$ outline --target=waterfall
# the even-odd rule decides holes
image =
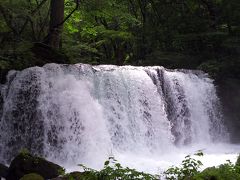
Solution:
[[[92,165],[103,162],[110,155],[116,153],[131,153],[141,155],[163,154],[182,146],[201,143],[206,144],[228,140],[228,136],[223,124],[223,120],[219,101],[213,81],[204,72],[187,70],[169,70],[162,67],[142,67],[124,66],[120,67],[109,65],[92,66],[84,64],[68,65],[48,64],[43,67],[34,67],[19,71],[10,71],[6,84],[1,85],[0,130],[0,161],[7,162],[22,149],[26,148],[31,152],[59,162],[64,162],[76,164],[85,163]]]

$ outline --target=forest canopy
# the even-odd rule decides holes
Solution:
[[[225,76],[240,78],[240,69],[240,4],[239,0],[64,0],[1,0],[0,5],[0,59],[1,77],[10,69],[21,69],[32,66],[39,65],[43,65],[50,62],[63,63],[79,63],[102,64],[131,65],[159,65],[168,68],[181,68],[200,69],[210,73],[213,77],[217,78]]]

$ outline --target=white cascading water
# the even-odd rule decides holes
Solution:
[[[147,170],[152,167],[145,167],[148,163],[154,165],[153,161],[159,162],[155,165],[164,166],[164,159],[173,159],[172,154],[183,152],[188,147],[193,147],[200,144],[205,146],[197,146],[197,148],[207,147],[214,143],[224,142],[228,141],[228,135],[224,127],[219,102],[213,82],[202,72],[186,70],[168,70],[161,67],[141,67],[125,66],[121,67],[108,65],[92,66],[83,64],[69,65],[48,64],[43,67],[33,67],[19,72],[13,71],[9,72],[7,84],[1,85],[0,134],[0,161],[7,162],[23,148],[69,167],[82,163],[94,168],[101,168],[105,159],[113,155],[125,164],[137,167],[136,163],[139,159],[140,170]]]

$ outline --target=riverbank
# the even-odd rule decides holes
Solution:
[[[116,160],[112,157],[105,161],[103,169],[99,170],[98,171],[87,167],[84,165],[79,165],[79,171],[68,172],[62,167],[58,165],[43,158],[36,156],[32,155],[25,150],[19,153],[12,161],[9,167],[8,167],[0,163],[0,177],[4,178],[7,180],[42,180],[46,179],[57,180],[114,180],[118,179],[131,180],[148,180],[167,179],[171,180],[178,179],[184,179],[189,178],[193,180],[207,180],[212,179],[216,180],[229,179],[236,179],[240,178],[240,170],[239,157],[236,162],[227,161],[224,163],[217,166],[213,166],[204,168],[205,169],[201,168],[202,164],[201,158],[205,156],[200,150],[192,156],[187,155],[180,165],[170,167],[160,174],[150,174],[126,167],[121,164]],[[211,162],[210,156],[206,156],[204,160],[208,159]],[[220,160],[222,158],[219,156]]]

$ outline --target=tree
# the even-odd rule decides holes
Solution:
[[[64,18],[65,6],[65,1],[63,0],[51,0],[50,9],[50,16],[49,33],[47,39],[47,43],[52,47],[56,49],[58,49],[60,48],[61,40],[61,35],[63,30],[63,26],[66,21],[71,17],[74,12],[78,9],[80,0],[75,0],[75,4],[76,4],[75,8]],[[67,3],[70,3],[68,0]]]
[[[225,61],[227,63],[218,67],[227,67],[229,58],[238,59],[239,46],[240,22],[239,24],[240,12],[240,5],[239,0],[81,0],[81,6],[79,6],[80,0],[1,0],[0,7],[0,67],[6,68],[6,64],[13,64],[19,66],[9,68],[21,69],[33,65],[37,65],[31,56],[31,54],[40,59],[41,64],[52,62],[62,63],[51,57],[46,61],[48,55],[38,49],[33,52],[31,48],[39,45],[49,51],[49,55],[53,54],[52,49],[60,49],[59,53],[62,51],[68,58],[67,62],[75,63],[106,64],[113,64],[122,65],[126,64],[137,65],[161,65],[167,68],[198,68],[202,64],[210,60],[212,65]],[[234,60],[232,66],[238,71],[235,65],[237,60]],[[45,55],[39,58],[36,54]]]
[[[48,44],[52,47],[58,49],[59,49],[60,45],[61,37],[61,33],[63,28],[64,14],[64,0],[51,0],[50,11],[50,18],[49,31]]]

